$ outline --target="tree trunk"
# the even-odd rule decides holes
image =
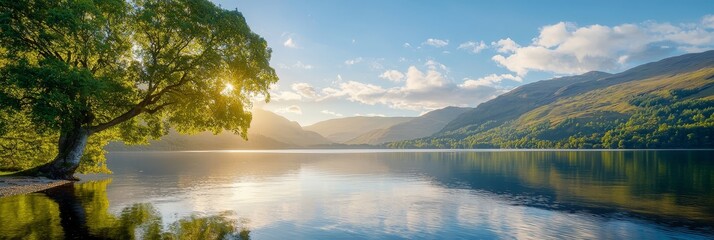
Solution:
[[[90,135],[90,131],[82,127],[78,127],[68,131],[62,132],[59,139],[57,156],[52,161],[34,169],[35,175],[47,177],[51,179],[57,179],[78,180],[73,176],[75,171],[78,167],[89,137]]]

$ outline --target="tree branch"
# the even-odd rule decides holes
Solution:
[[[99,132],[128,120],[142,113],[146,112],[152,114],[170,105],[174,104],[174,102],[171,102],[160,105],[152,109],[147,109],[146,107],[159,101],[162,96],[171,90],[180,86],[188,82],[188,73],[184,72],[180,81],[177,83],[166,87],[156,94],[149,94],[140,102],[129,110],[123,114],[105,123],[104,123],[89,127],[90,133],[94,133]]]
[[[102,131],[106,129],[114,126],[130,119],[140,114],[145,110],[144,108],[146,104],[145,100],[144,100],[126,112],[119,116],[105,123],[99,124],[94,126],[90,126],[89,129],[90,134]]]
[[[158,83],[154,83],[153,88],[148,89],[146,97],[139,103],[123,114],[107,122],[93,126],[89,128],[90,133],[95,133],[114,126],[130,119],[142,113],[147,113],[152,114],[170,105],[175,104],[175,102],[171,102],[160,105],[148,110],[146,107],[159,101],[163,95],[174,90],[184,85],[190,81],[188,71],[201,62],[200,60],[204,58],[207,50],[204,50],[201,54],[192,61],[190,65],[183,69],[176,68],[172,69],[171,73],[178,72],[183,72],[180,80],[176,83],[165,87],[155,94],[153,94]],[[162,44],[156,43],[150,46],[151,50],[152,64],[157,65],[158,52]],[[187,45],[179,44],[181,50]],[[211,43],[215,38],[210,38]],[[153,81],[150,78],[150,85]]]
[[[163,109],[167,106],[172,105],[177,103],[175,102],[169,102],[159,105],[152,109],[146,109],[145,112],[149,114],[153,114]]]

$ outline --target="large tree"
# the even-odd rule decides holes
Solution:
[[[89,142],[93,158],[102,158],[101,146],[110,140],[120,140],[129,143],[140,143],[166,135],[169,127],[184,133],[209,130],[215,133],[227,130],[245,137],[251,120],[250,108],[252,96],[262,95],[269,99],[268,88],[279,79],[269,64],[271,50],[264,39],[251,31],[240,12],[222,9],[205,0],[0,0],[0,141],[15,143],[9,147],[0,145],[0,151],[14,151],[3,155],[11,156],[18,152],[35,150],[49,139],[54,138],[56,146],[53,151],[43,151],[56,153],[54,159],[29,171],[55,179],[72,179]]]

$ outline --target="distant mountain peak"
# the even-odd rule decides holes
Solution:
[[[629,82],[643,80],[658,77],[664,77],[714,67],[714,49],[707,52],[686,54],[640,65],[620,73],[614,74],[598,71],[592,71],[579,75],[569,76],[534,82],[520,86],[489,101],[480,104],[474,109],[464,113],[448,124],[441,132],[444,133],[471,126],[479,126],[488,122],[493,122],[489,126],[496,126],[519,117],[523,114],[541,106],[548,104],[561,98],[580,95],[590,91]]]
[[[387,128],[373,130],[363,134],[348,141],[345,143],[352,144],[379,144],[396,141],[415,139],[430,136],[442,129],[445,125],[463,113],[473,109],[471,108],[450,106],[440,109],[434,110],[408,121],[391,126]]]
[[[579,76],[588,76],[601,75],[606,76],[613,75],[613,74],[601,71],[591,71],[584,73]]]
[[[308,126],[305,126],[304,129],[316,132],[333,141],[339,143],[343,143],[368,132],[380,129],[385,129],[397,124],[409,121],[415,118],[411,117],[389,117],[356,116],[352,117],[348,117],[325,120]]]

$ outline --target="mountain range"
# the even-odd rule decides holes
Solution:
[[[316,132],[337,143],[345,143],[373,131],[377,130],[386,129],[395,125],[407,122],[415,119],[412,117],[381,117],[375,116],[373,117],[359,116],[349,117],[326,120],[304,127],[307,130]]]
[[[193,135],[182,135],[174,131],[163,137],[159,140],[153,140],[147,145],[142,145],[128,146],[118,142],[112,142],[105,149],[110,151],[115,150],[127,150],[131,151],[146,150],[218,150],[241,149],[289,149],[332,144],[333,142],[314,132],[303,130],[299,124],[274,113],[262,110],[254,110],[251,125],[249,129],[247,142],[238,135],[229,132],[225,132],[215,135],[209,132],[204,132]]]
[[[119,143],[112,143],[106,149],[113,150],[237,149],[324,148],[359,147],[419,148],[709,148],[714,147],[714,50],[668,58],[655,62],[644,64],[616,74],[594,71],[579,75],[562,77],[525,84],[473,108],[449,107],[432,111],[417,117],[349,117],[327,120],[303,127],[269,111],[255,110],[247,141],[233,134],[225,133],[214,135],[207,133],[185,136],[172,132],[167,136],[146,146],[125,146]]]
[[[589,72],[581,75],[551,79],[524,85],[484,103],[458,117],[436,134],[427,138],[390,143],[388,147],[403,148],[709,148],[714,147],[714,51],[687,54],[641,65],[617,74],[598,72]]]
[[[226,132],[214,135],[208,131],[193,135],[182,135],[174,131],[158,140],[153,140],[147,145],[140,145],[128,146],[118,142],[112,142],[105,149],[111,151],[172,150],[218,150],[241,149],[285,149],[308,148],[362,148],[383,147],[378,145],[386,142],[408,140],[431,136],[436,133],[460,114],[472,108],[447,107],[430,112],[418,117],[371,117],[361,116],[332,119],[316,123],[310,126],[302,127],[298,124],[272,112],[258,109],[252,112],[253,118],[248,133],[248,141],[244,140],[240,136]]]
[[[465,112],[472,110],[472,108],[447,107],[442,109],[434,110],[414,119],[385,128],[372,130],[346,142],[348,144],[364,144],[375,145],[397,141],[414,139],[426,137],[438,132],[448,124]]]

